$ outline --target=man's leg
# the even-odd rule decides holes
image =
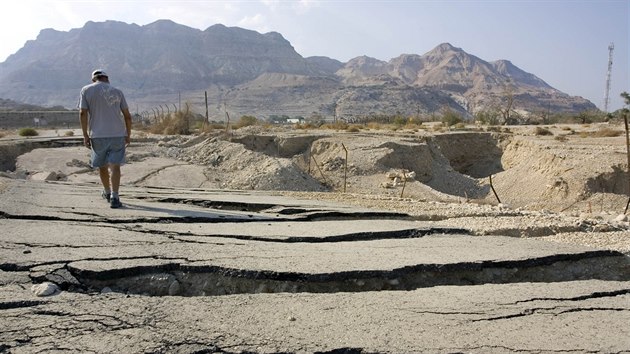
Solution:
[[[119,195],[120,177],[121,179],[120,164],[110,164],[111,174],[111,179],[112,189],[110,205],[111,208],[119,208],[123,206],[120,200]]]
[[[118,197],[120,183],[121,175],[120,165],[116,164],[110,164],[111,174],[111,182],[112,192]]]
[[[109,191],[111,190],[110,185],[110,175],[109,170],[107,164],[103,166],[99,167],[99,175],[103,186],[105,191]]]

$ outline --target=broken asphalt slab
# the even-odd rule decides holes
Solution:
[[[3,179],[0,197],[0,315],[12,324],[0,332],[0,348],[10,352],[25,352],[66,348],[72,351],[181,352],[327,352],[344,349],[353,352],[420,352],[592,351],[617,352],[630,350],[630,259],[618,252],[502,236],[471,236],[463,229],[431,228],[402,214],[294,199],[257,192],[124,187],[124,209],[112,209],[100,198],[98,185],[10,180]],[[52,297],[35,297],[29,286],[44,282],[54,282],[64,290]]]
[[[316,353],[395,353],[428,352],[434,353],[585,352],[622,353],[630,349],[630,283],[590,280],[558,283],[489,284],[474,286],[440,286],[409,291],[391,291],[325,294],[299,293],[253,294],[195,297],[129,295],[118,293],[89,294],[66,292],[46,298],[36,298],[19,284],[6,284],[1,287],[3,328],[0,332],[0,346],[7,352],[16,353],[50,351],[150,353]]]

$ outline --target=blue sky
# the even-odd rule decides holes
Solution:
[[[402,54],[423,54],[443,42],[447,42],[487,61],[507,59],[522,69],[539,77],[554,87],[568,94],[585,97],[603,109],[609,43],[615,42],[609,110],[621,108],[623,104],[619,96],[622,91],[629,91],[629,74],[630,0],[447,0],[443,1],[415,0],[249,0],[245,1],[171,0],[111,0],[107,1],[79,0],[21,0],[2,2],[0,14],[0,62],[21,48],[27,40],[35,39],[41,29],[48,28],[65,31],[81,27],[88,21],[115,20],[143,25],[162,19],[170,19],[178,23],[203,30],[216,23],[264,32],[275,31],[281,33],[303,57],[321,55],[344,61],[363,55],[387,61]]]

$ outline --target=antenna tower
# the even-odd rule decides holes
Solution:
[[[608,113],[609,98],[610,88],[611,77],[612,65],[613,61],[612,59],[613,57],[614,43],[610,43],[608,47],[609,53],[608,65],[606,79],[606,87],[604,99],[604,113]]]

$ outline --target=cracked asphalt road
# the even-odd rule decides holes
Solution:
[[[86,183],[41,182],[3,179],[0,197],[0,299],[0,352],[23,353],[46,351],[152,353],[223,352],[227,353],[316,352],[474,352],[630,352],[630,258],[615,251],[504,236],[473,236],[464,229],[435,228],[401,214],[253,192],[126,187],[123,196],[126,208],[112,211],[100,198],[98,186]],[[30,286],[47,281],[60,285],[61,291],[49,297],[35,297]]]

